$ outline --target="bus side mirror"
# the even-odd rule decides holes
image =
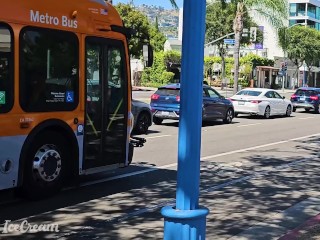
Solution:
[[[143,58],[145,65],[145,67],[151,67],[153,64],[153,49],[151,45],[150,44],[147,44],[143,45]]]

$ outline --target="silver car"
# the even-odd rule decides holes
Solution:
[[[132,102],[132,111],[134,118],[134,127],[133,129],[134,133],[141,134],[145,134],[147,133],[149,128],[152,124],[152,114],[151,109],[149,104],[136,100],[133,99]]]

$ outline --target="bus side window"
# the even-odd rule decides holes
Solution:
[[[57,30],[31,27],[26,27],[21,30],[20,43],[20,104],[26,112],[73,111],[78,106],[79,93],[78,89],[79,81],[79,75],[78,71],[79,57],[78,39],[76,35],[70,32],[66,32]]]
[[[109,118],[108,121],[108,130],[115,127],[119,124],[125,124],[121,122],[124,118],[125,114],[125,98],[124,100],[125,94],[125,81],[124,77],[125,69],[124,60],[121,48],[115,47],[111,47],[113,48],[108,48],[108,59],[107,82],[107,89],[108,87],[107,95],[108,103],[107,101],[108,107],[107,106]],[[115,121],[115,119],[121,119],[121,121]]]
[[[9,27],[5,25],[0,24],[0,113],[5,113],[10,111],[13,106],[13,88],[14,82],[13,59],[12,34]]]

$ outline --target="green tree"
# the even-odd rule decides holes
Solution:
[[[155,52],[162,51],[164,48],[164,44],[166,40],[166,38],[163,33],[162,33],[157,29],[153,26],[151,25],[149,30],[150,38],[150,42],[153,47],[153,48]]]
[[[318,66],[320,57],[320,34],[316,29],[307,27],[306,29],[308,33],[305,36],[305,49],[306,47],[305,56],[305,62],[308,68],[308,73],[307,84],[311,83],[309,82],[312,78],[312,71],[311,71],[313,66]]]
[[[262,17],[266,20],[273,26],[276,28],[282,27],[284,22],[288,17],[288,0],[232,0],[237,6],[236,11],[236,15],[234,19],[233,28],[235,35],[234,57],[235,61],[234,66],[234,92],[238,91],[239,64],[240,44],[242,36],[244,25],[245,17],[247,12],[250,11],[254,13],[260,17]],[[226,2],[226,0],[222,0],[220,1]]]
[[[156,16],[155,23],[155,27],[158,32],[159,30],[159,25],[158,20],[158,16]]]
[[[165,41],[165,36],[150,23],[147,17],[141,12],[135,9],[129,4],[122,4],[120,3],[115,6],[124,22],[124,25],[129,28],[131,28],[136,32],[129,41],[129,48],[131,56],[139,59],[142,55],[142,49],[144,44],[150,42],[153,47],[155,51],[159,51],[163,50],[164,45]]]
[[[308,80],[310,80],[312,76],[311,69],[313,66],[317,66],[319,64],[320,54],[320,32],[312,28],[301,26],[296,26],[289,28],[281,28],[278,33],[279,39],[279,43],[280,47],[284,50],[288,57],[296,66],[296,76],[298,80],[299,68],[305,63],[308,68],[308,74],[309,72]]]
[[[130,53],[132,57],[139,58],[142,54],[142,52],[143,44],[149,40],[150,38],[149,32],[150,24],[147,18],[144,14],[139,11],[134,9],[131,5],[119,3],[115,6],[123,20],[124,24],[127,28],[131,28],[135,30],[135,35],[130,38],[129,43],[129,47]]]

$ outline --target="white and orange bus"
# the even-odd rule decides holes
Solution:
[[[100,172],[128,165],[132,159],[132,150],[130,142],[130,135],[132,127],[131,110],[131,93],[129,57],[126,30],[120,17],[115,8],[101,0],[24,0],[18,1],[2,1],[0,11],[0,190],[19,187],[28,197],[37,197],[49,195],[59,190],[67,178]]]

